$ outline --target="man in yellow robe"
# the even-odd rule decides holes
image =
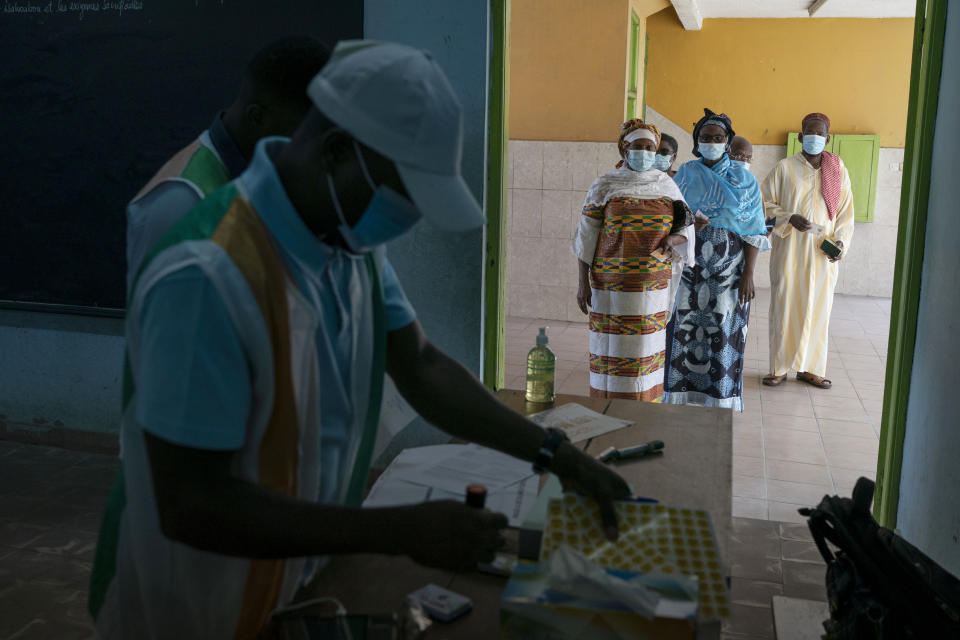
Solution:
[[[822,113],[811,113],[803,119],[800,139],[804,151],[780,161],[761,185],[766,216],[775,218],[770,261],[771,299],[769,316],[770,374],[762,380],[766,386],[777,386],[784,381],[789,370],[796,370],[798,379],[821,388],[829,388],[832,383],[825,378],[828,347],[828,328],[839,267],[837,263],[850,248],[854,227],[854,200],[848,171],[838,156],[822,150],[829,139],[829,119]],[[820,247],[825,238],[840,247],[841,252],[833,259]]]

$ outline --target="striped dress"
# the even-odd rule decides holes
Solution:
[[[588,197],[583,209],[574,252],[584,262],[590,264],[591,301],[589,318],[590,340],[590,395],[594,397],[619,398],[658,402],[662,399],[665,356],[665,329],[673,303],[672,262],[651,255],[668,234],[682,232],[693,220],[689,210],[670,179],[660,172],[654,170],[626,177],[640,176],[655,172],[670,182],[656,181],[660,189],[650,194],[650,189],[637,190],[641,195],[625,195],[630,190],[614,189],[610,198]],[[673,197],[663,195],[649,196],[669,191]]]

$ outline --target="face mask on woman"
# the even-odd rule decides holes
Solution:
[[[822,136],[810,134],[803,135],[802,144],[803,151],[810,155],[819,155],[823,150],[826,143],[826,138]]]
[[[655,161],[654,167],[661,171],[668,171],[672,163],[672,156],[657,154]]]
[[[332,176],[328,173],[326,177],[335,209],[339,219],[338,231],[350,251],[357,254],[367,253],[374,248],[402,235],[420,220],[421,215],[412,202],[386,185],[376,186],[371,178],[358,145],[354,140],[354,147],[364,177],[374,194],[357,223],[352,227],[347,223],[337,196]]]
[[[654,164],[656,153],[652,151],[648,151],[629,149],[627,157],[627,164],[633,171],[642,172],[651,168]]]
[[[698,150],[704,158],[711,161],[720,159],[726,151],[726,145],[722,143],[706,143],[700,142],[698,145]]]
[[[746,170],[749,170],[750,164],[749,162],[737,160],[730,160],[730,164],[734,166],[738,166]]]

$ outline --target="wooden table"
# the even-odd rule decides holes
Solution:
[[[639,495],[655,498],[666,504],[707,510],[711,516],[723,555],[727,557],[731,519],[732,413],[728,410],[559,395],[555,406],[576,402],[592,410],[636,422],[633,426],[586,441],[582,445],[588,454],[597,455],[609,446],[626,447],[658,439],[665,442],[664,454],[614,463],[616,469]],[[334,594],[351,613],[364,614],[382,613],[396,610],[406,595],[429,581],[470,597],[475,606],[471,613],[449,624],[435,624],[426,635],[426,640],[441,639],[486,640],[499,637],[499,601],[506,579],[473,572],[459,574],[420,566],[405,557],[355,555],[335,557],[298,599]],[[496,395],[504,404],[525,415],[544,410],[547,406],[526,403],[522,391],[503,390]]]

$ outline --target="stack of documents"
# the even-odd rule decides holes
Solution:
[[[536,499],[540,476],[533,473],[530,463],[479,445],[464,445],[448,444],[407,449],[399,454],[376,482],[363,504],[367,508],[405,505],[440,500],[464,501],[466,487],[474,483],[487,487],[486,508],[507,515],[510,526],[519,526]]]

